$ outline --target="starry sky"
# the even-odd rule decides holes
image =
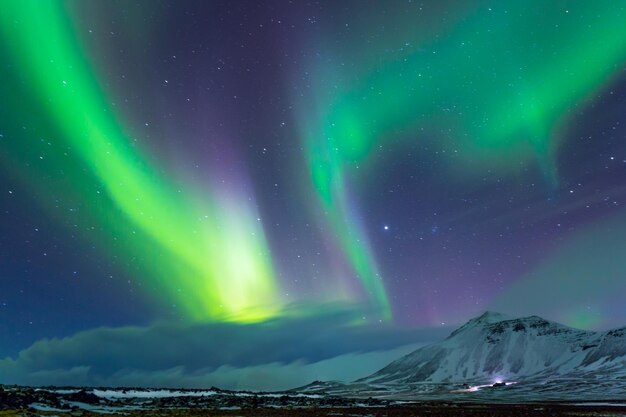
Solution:
[[[19,382],[145,384],[146,378],[165,384],[198,386],[215,381],[237,387],[268,365],[281,368],[273,388],[294,383],[286,366],[326,362],[352,355],[378,355],[381,364],[401,348],[423,342],[489,308],[514,315],[537,314],[578,328],[601,329],[626,325],[626,1],[294,1],[7,0],[0,9],[0,232],[0,359],[0,378]],[[97,346],[113,337],[134,353],[171,333],[191,347],[170,346],[168,370],[157,369],[163,358],[157,357],[124,380],[114,378],[116,370],[134,367],[121,359],[112,364],[97,355],[69,361],[69,353]],[[199,363],[182,360],[226,337],[257,348]],[[224,379],[187,379],[190,369],[214,370],[228,364]],[[23,379],[30,372],[65,368],[67,372],[44,379]],[[260,345],[269,349],[287,343],[294,347],[270,358],[258,353]],[[296,342],[316,333],[316,355]],[[185,338],[191,333],[207,334],[204,339]]]

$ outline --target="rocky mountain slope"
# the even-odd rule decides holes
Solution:
[[[516,402],[550,400],[588,401],[607,400],[626,401],[626,328],[598,332],[575,329],[535,316],[520,318],[510,318],[498,313],[487,312],[457,329],[443,341],[422,347],[392,363],[368,377],[349,383],[317,381],[299,389],[300,392],[352,396],[404,399],[430,399],[462,401],[493,401]]]
[[[500,381],[515,381],[523,379],[543,379],[571,377],[583,377],[587,375],[605,374],[613,376],[626,375],[626,328],[602,332],[585,331],[572,328],[534,316],[512,319],[497,313],[487,312],[473,319],[455,331],[442,342],[423,347],[393,362],[374,374],[359,381],[369,383],[458,382],[485,383]]]

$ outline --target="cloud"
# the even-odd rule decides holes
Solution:
[[[135,369],[125,369],[106,375],[92,373],[89,367],[80,367],[23,373],[10,382],[40,386],[48,385],[65,386],[100,386],[194,388],[205,388],[215,386],[226,389],[241,390],[284,390],[304,385],[316,380],[335,380],[350,381],[371,374],[393,360],[416,349],[420,344],[412,344],[391,350],[341,355],[333,358],[313,363],[297,361],[288,364],[272,363],[239,368],[230,366],[222,366],[216,369],[201,369],[190,372],[183,366],[166,369],[151,370]]]
[[[314,379],[353,379],[367,374],[405,353],[415,344],[434,341],[445,336],[447,329],[414,329],[398,328],[388,324],[354,324],[354,317],[346,311],[332,311],[322,316],[303,318],[283,318],[255,324],[215,323],[190,325],[171,323],[158,323],[144,327],[96,328],[61,339],[44,339],[21,351],[17,357],[0,360],[0,383],[13,383],[29,385],[152,386],[191,387],[204,387],[214,385],[226,388],[247,389],[283,389],[307,383]]]

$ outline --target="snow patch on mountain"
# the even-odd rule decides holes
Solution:
[[[498,313],[488,312],[471,320],[455,331],[444,341],[423,347],[393,362],[376,373],[356,382],[372,384],[443,383],[455,382],[492,383],[498,380],[510,380],[575,376],[579,377],[590,373],[606,372],[614,376],[618,373],[626,376],[626,329],[619,329],[606,332],[597,332],[575,329],[535,316],[513,319]]]

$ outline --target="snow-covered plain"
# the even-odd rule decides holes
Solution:
[[[108,389],[104,390],[98,389],[94,389],[93,394],[99,397],[110,399],[135,398],[159,398],[182,397],[198,397],[215,395],[217,391],[209,390],[204,391],[186,390],[171,390],[167,389],[145,390],[122,390]]]

